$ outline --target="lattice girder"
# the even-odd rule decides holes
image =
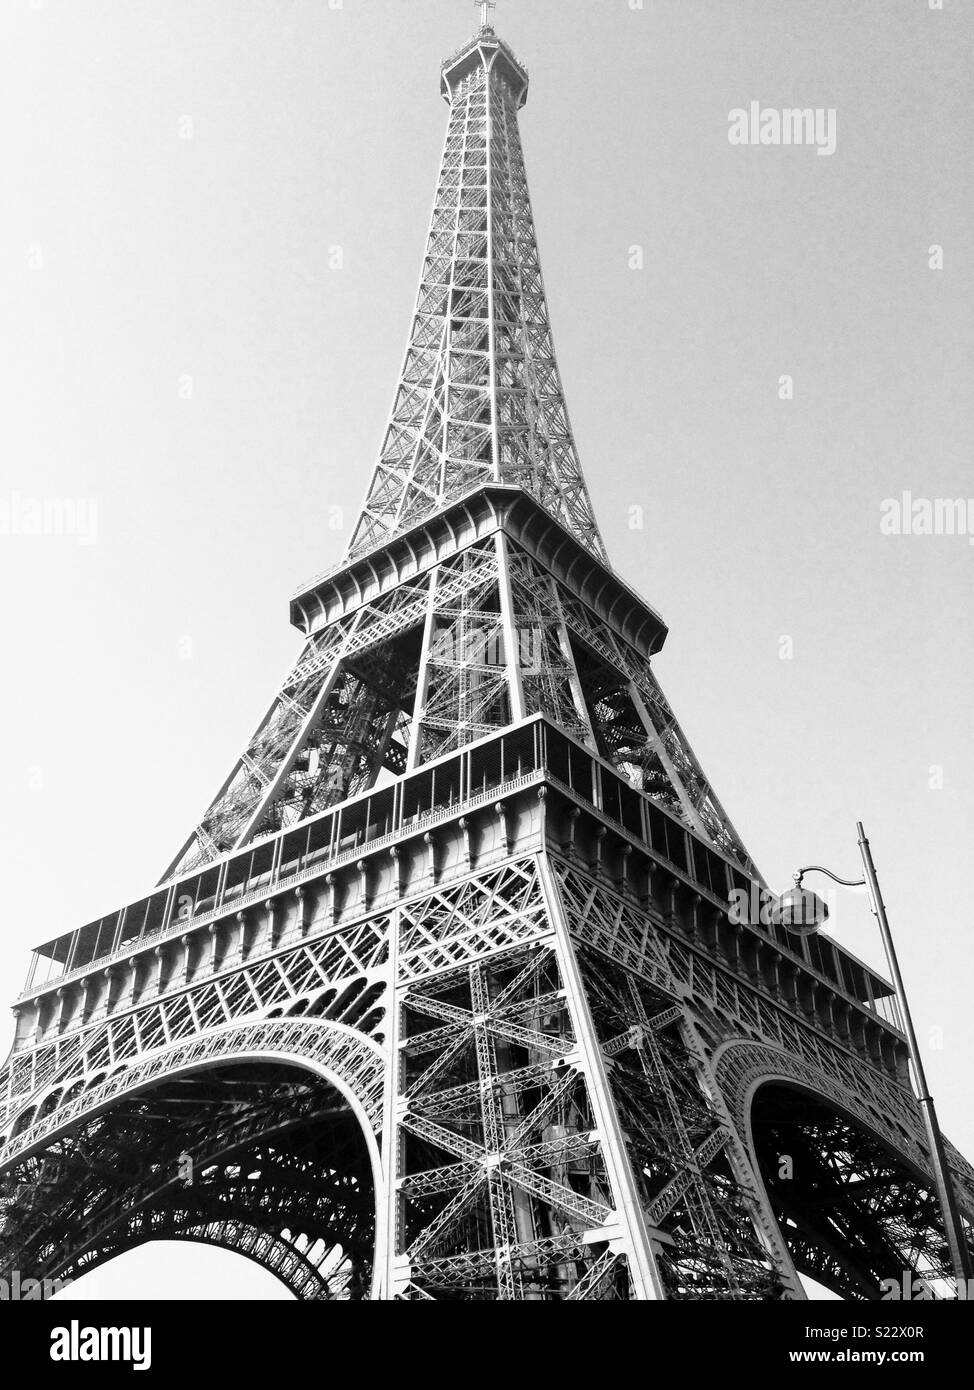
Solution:
[[[490,537],[457,547],[429,572],[409,578],[312,635],[272,710],[176,864],[180,873],[213,860],[224,850],[302,821],[373,786],[378,779],[434,760],[540,712],[625,772],[629,779],[751,872],[752,861],[714,793],[659,686],[648,657],[615,633],[571,586],[569,578],[548,570],[499,524]]]
[[[291,615],[306,641],[248,744],[155,892],[38,950],[45,974],[20,997],[15,1047],[0,1075],[0,1266],[45,1275],[82,1272],[150,1238],[207,1240],[256,1258],[300,1298],[513,1301],[803,1298],[799,1268],[853,1297],[874,1296],[890,1262],[943,1281],[944,1265],[921,1125],[887,983],[842,951],[806,948],[729,914],[731,890],[764,885],[677,720],[651,666],[667,632],[661,619],[610,570],[580,468],[555,357],[517,122],[528,75],[488,27],[442,69],[450,114],[415,311],[388,429],[344,562],[295,594]],[[951,1148],[948,1159],[964,1213],[974,1214],[974,1170]],[[805,1172],[793,1188],[777,1181],[774,1159],[787,1141]]]
[[[605,556],[578,460],[554,353],[517,121],[525,89],[510,82],[506,65],[489,44],[482,47],[462,80],[450,86],[451,109],[413,322],[391,420],[349,551],[350,558],[369,551],[480,481],[510,482],[530,492],[598,556]]]
[[[802,1297],[782,1231],[783,1206],[748,1146],[748,1073],[727,1065],[736,1052],[714,1035],[716,1013],[702,964],[689,977],[674,941],[666,942],[649,912],[578,857],[506,856],[352,923],[299,914],[297,945],[286,930],[269,954],[236,963],[217,954],[211,980],[205,958],[154,996],[90,1027],[62,1073],[47,1075],[37,1099],[28,1096],[0,1158],[6,1199],[0,1247],[55,1277],[93,1266],[146,1239],[231,1229],[308,1298],[373,1296],[469,1300]],[[937,1268],[928,1199],[903,1186],[896,1200],[877,1185],[869,1226],[848,1227],[853,1270],[857,1229],[890,1233],[888,1256],[926,1273]],[[327,1158],[321,1142],[297,1144],[313,1130],[324,1093],[307,1083],[270,1086],[254,1066],[242,1071],[234,1057],[289,1056],[338,1079],[356,1102],[337,1105],[354,1160]],[[845,1109],[889,1096],[889,1142],[906,1122],[921,1143],[922,1127],[904,1095],[893,1108],[894,1088],[836,1053],[834,1076],[843,1076]],[[794,1259],[854,1296],[864,1293],[863,1276],[844,1273],[805,1206],[799,1213]],[[789,1054],[806,1083],[828,1102],[837,1088],[822,1070],[827,1051],[820,1040],[812,1063],[796,1050],[751,1052],[760,1075],[785,1075]],[[196,1151],[199,1178],[189,1194],[178,1185],[176,1159]],[[737,1048],[748,1048],[726,1013],[722,1027]],[[314,1261],[329,1250],[344,1251],[326,1269]],[[316,1247],[313,1263],[321,1278],[306,1271],[308,1241]],[[178,1128],[167,1117],[179,1098]]]

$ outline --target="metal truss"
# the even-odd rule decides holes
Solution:
[[[403,584],[311,638],[275,705],[173,868],[184,873],[258,836],[296,824],[371,787],[383,772],[399,773],[462,748],[532,714],[542,713],[623,771],[633,782],[752,874],[754,864],[700,767],[646,659],[615,635],[565,584],[558,581],[501,531],[448,557],[429,574]]]
[[[750,1099],[759,1085],[769,1077],[800,1084],[814,1075],[816,1092],[853,1114],[858,1123],[876,1133],[889,1148],[902,1154],[917,1171],[924,1171],[927,1161],[923,1127],[911,1092],[874,1067],[868,1066],[788,1009],[772,1001],[725,961],[717,962],[706,949],[694,950],[659,929],[666,923],[666,899],[647,908],[617,893],[569,860],[555,856],[551,864],[570,929],[578,939],[652,981],[662,992],[692,999],[696,1030],[705,1034],[710,1055],[704,1066],[713,1073],[713,1094],[737,1098],[731,1125],[740,1136],[747,1132]],[[951,1167],[966,1205],[974,1208],[974,1168],[949,1144]]]
[[[516,545],[508,548],[509,561],[507,569],[512,593],[513,624],[518,644],[518,662],[525,712],[543,712],[589,747],[596,747],[592,716],[586,701],[554,582]]]
[[[605,623],[599,623],[583,602],[556,584],[556,594],[560,615],[576,642],[577,660],[586,672],[586,683],[591,691],[590,702],[599,711],[593,721],[602,753],[632,776],[637,785],[681,815],[687,824],[741,864],[749,872],[756,872],[754,864],[705,775],[647,660],[617,637]]]
[[[657,926],[656,910],[615,891],[592,865],[506,852],[495,863],[348,924],[332,924],[327,911],[303,916],[262,954],[214,951],[215,968],[201,960],[198,981],[175,972],[146,997],[126,996],[52,1069],[38,1055],[35,1090],[20,1094],[0,1156],[0,1246],[8,1260],[52,1278],[81,1273],[127,1248],[162,1235],[215,1241],[258,1259],[301,1297],[462,1300],[769,1299],[802,1297],[794,1265],[861,1295],[895,1253],[923,1274],[939,1269],[929,1189],[921,1182],[921,1125],[907,1093],[767,1005],[738,978],[731,992],[713,963],[677,947]],[[750,1123],[755,1082],[788,1084],[794,1074],[823,1106],[788,1149],[859,1181],[870,1162],[878,1201],[851,1226],[842,1266],[798,1189],[781,1197],[768,1158],[790,1113],[782,1106]],[[194,1184],[181,1183],[180,1157],[194,1162]],[[743,1017],[762,1042],[742,1037]],[[855,1241],[873,1251],[868,1269]]]
[[[593,953],[583,957],[583,975],[598,1034],[612,1043],[611,1083],[647,1218],[659,1247],[657,1258],[669,1298],[685,1299],[773,1299],[782,1296],[786,1287],[761,1239],[752,1193],[742,1187],[725,1154],[733,1135],[720,1114],[709,1105],[700,1087],[695,1060],[682,1038],[683,1009],[675,1009],[671,999]]]
[[[512,719],[498,590],[498,563],[494,545],[488,544],[469,548],[436,570],[432,583],[420,665],[418,709],[414,717],[410,753],[411,765],[435,758],[508,725]]]
[[[498,40],[482,36],[459,61],[474,60],[450,87],[451,109],[413,322],[388,429],[349,550],[350,558],[370,551],[478,483],[509,482],[533,495],[597,556],[605,555],[581,472],[554,353],[517,121],[517,107],[524,94],[510,79],[512,55]]]
[[[883,1296],[883,1281],[906,1272],[927,1283],[931,1297],[945,1297],[952,1284],[952,1268],[940,1221],[940,1212],[934,1183],[920,1181],[877,1138],[805,1091],[768,1087],[761,1094],[751,1115],[758,1158],[778,1224],[789,1231],[796,1264],[805,1273],[849,1299],[877,1299]]]
[[[780,938],[727,920],[730,886],[762,881],[650,669],[666,625],[610,571],[582,479],[557,371],[516,122],[528,78],[508,48],[486,29],[442,69],[451,111],[415,315],[388,431],[345,562],[295,600],[306,642],[247,747],[153,895],[40,950],[65,972],[22,995],[16,1046],[0,1076],[0,1264],[42,1279],[78,1275],[142,1242],[162,1238],[216,1243],[261,1263],[301,1299],[436,1301],[780,1300],[804,1298],[799,1270],[851,1297],[875,1297],[882,1278],[906,1268],[943,1283],[944,1259],[919,1112],[904,1075],[901,1034],[875,1008],[884,986],[858,963],[798,956]],[[949,1150],[960,1205],[974,1214],[974,1168]]]
[[[311,636],[242,756],[166,874],[172,877],[365,791],[384,773],[399,774],[540,710],[600,752],[750,871],[752,864],[654,678],[646,655],[626,648],[580,598],[501,534],[473,545],[457,536],[431,574],[409,574],[393,591],[373,596],[387,563],[383,550],[477,488],[497,484],[534,499],[600,565],[608,565],[576,454],[554,352],[517,122],[528,78],[508,48],[491,34],[482,34],[443,69],[451,110],[413,323],[388,430],[345,561],[347,574],[360,561],[367,567],[366,602]]]
[[[713,1056],[714,1080],[731,1107],[736,1124],[743,1133],[750,1126],[752,1101],[762,1085],[772,1082],[811,1092],[853,1121],[914,1174],[931,1183],[925,1137],[912,1094],[838,1049],[829,1046],[811,1030],[798,1025],[781,1030],[780,1046],[743,1040],[731,1033],[716,1045]],[[959,1201],[967,1213],[974,1212],[974,1167],[948,1142],[947,1155]]]
[[[738,1177],[744,1153],[727,1115],[711,1104],[699,1082],[697,1059],[681,1038],[686,1009],[645,913],[636,933],[643,946],[639,973],[629,973],[580,944],[577,927],[590,939],[601,918],[609,941],[622,935],[620,905],[590,876],[573,871],[567,889],[570,910],[553,879],[547,886],[524,868],[519,882],[489,882],[494,901],[515,890],[520,917],[533,901],[542,939],[510,949],[505,938],[486,959],[443,971],[452,937],[459,936],[469,958],[480,953],[447,897],[426,899],[413,910],[433,925],[439,952],[427,981],[409,964],[396,1009],[399,1064],[389,1113],[399,1119],[400,1137],[391,1147],[398,1174],[390,1219],[396,1233],[390,1284],[400,1296],[466,1299],[638,1297],[771,1298],[794,1295],[796,1284],[782,1242],[768,1242],[754,1184]],[[465,887],[483,896],[488,885],[472,880]]]
[[[33,1151],[10,1172],[3,1218],[4,1243],[51,1279],[75,1278],[125,1250],[150,1240],[180,1238],[219,1244],[260,1262],[301,1298],[348,1298],[368,1289],[374,1240],[374,1193],[369,1158],[356,1115],[342,1096],[310,1072],[265,1062],[257,1066],[219,1065],[196,1072],[168,1074],[147,1092],[125,1094],[112,1108],[62,1131],[43,1151]]]

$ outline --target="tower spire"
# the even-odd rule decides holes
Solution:
[[[496,8],[496,0],[475,0],[475,6],[481,10],[481,32],[491,30],[492,26],[490,22],[490,12]]]
[[[589,552],[607,559],[580,466],[555,355],[518,125],[518,110],[527,102],[528,72],[489,25],[489,3],[484,3],[485,28],[442,65],[441,90],[451,109],[419,291],[406,354],[388,428],[347,556],[353,560],[408,530],[481,484],[504,484],[534,496]]]

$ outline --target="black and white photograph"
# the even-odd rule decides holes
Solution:
[[[0,1300],[27,1373],[54,1362],[176,1375],[193,1329],[227,1317],[211,1367],[246,1370],[255,1325],[268,1356],[296,1337],[348,1333],[346,1311],[272,1308],[273,1303],[601,1301],[682,1305],[624,1316],[627,1333],[679,1337],[687,1369],[909,1364],[930,1372],[959,1355],[963,1311],[933,1305],[974,1300],[974,944],[966,876],[974,859],[974,231],[972,0],[0,0],[0,526],[4,1044],[0,1091]]]

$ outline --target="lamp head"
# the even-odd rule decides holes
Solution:
[[[776,926],[781,926],[796,935],[808,935],[820,929],[828,919],[829,910],[825,901],[810,890],[802,888],[802,874],[796,874],[794,887],[773,900],[769,919]]]

